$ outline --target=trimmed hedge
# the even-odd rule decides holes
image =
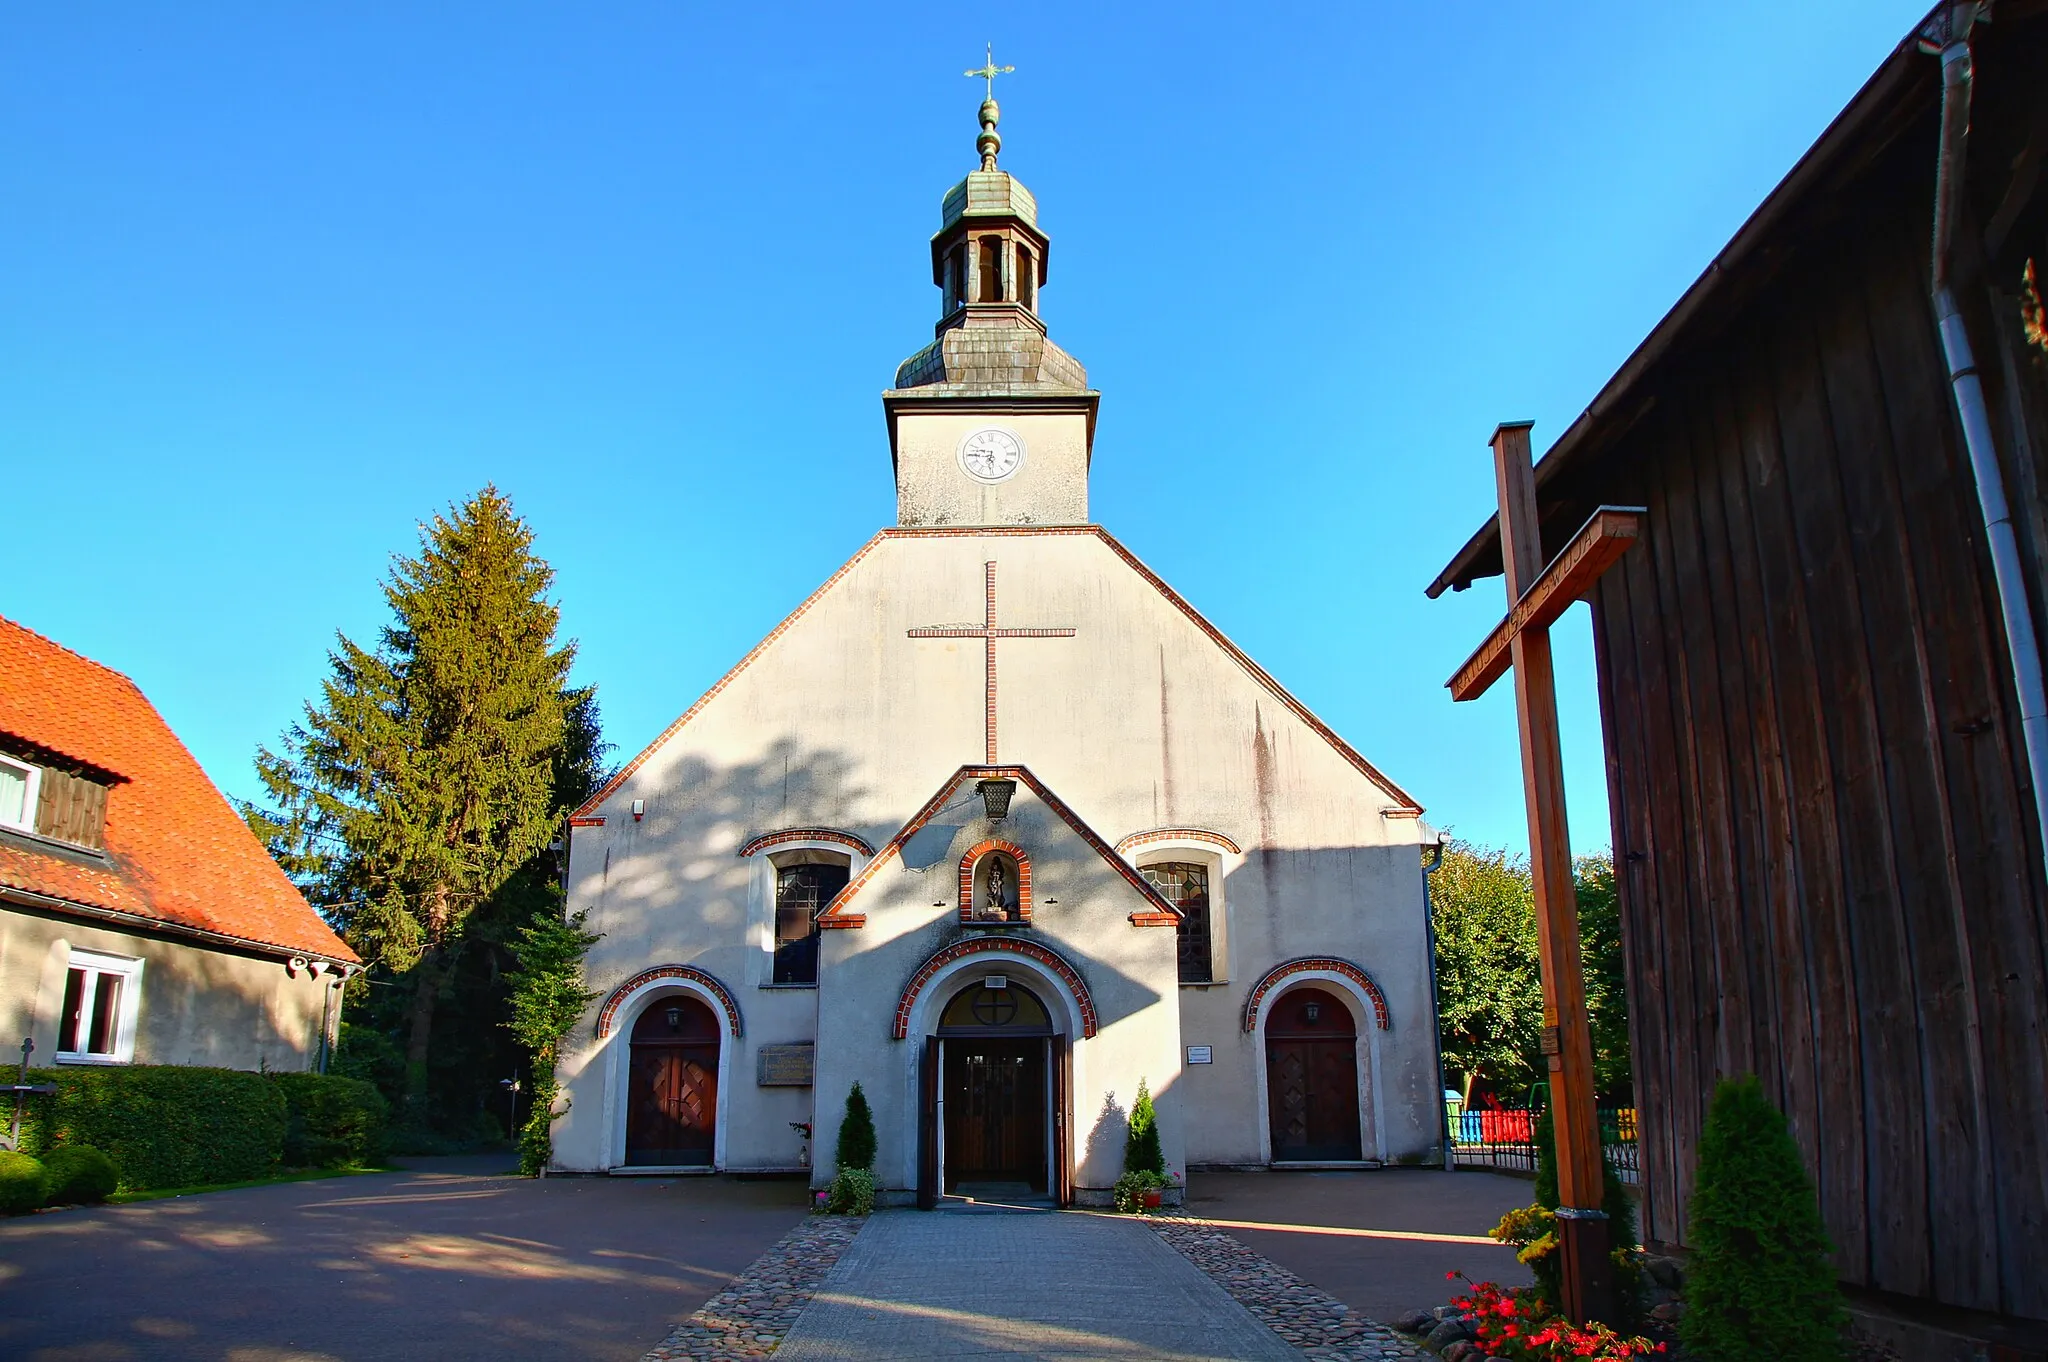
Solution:
[[[120,1168],[122,1190],[139,1191],[258,1179],[270,1175],[281,1159],[287,1124],[287,1104],[282,1090],[260,1074],[227,1069],[174,1066],[112,1066],[103,1068],[71,1067],[34,1071],[34,1081],[55,1083],[56,1095],[31,1099],[24,1112],[22,1149],[40,1155],[60,1146],[90,1145],[110,1155]]]
[[[0,1150],[0,1214],[22,1214],[35,1210],[43,1204],[48,1178],[45,1168],[37,1159],[26,1154]]]
[[[388,1103],[372,1083],[358,1079],[311,1073],[271,1073],[266,1077],[284,1096],[287,1106],[287,1123],[282,1153],[283,1161],[290,1166],[325,1167],[347,1164],[376,1164],[385,1154]]]
[[[101,1151],[88,1145],[61,1146],[50,1153],[44,1161],[47,1183],[46,1203],[50,1205],[91,1205],[103,1202],[118,1189],[119,1170],[111,1158]]]

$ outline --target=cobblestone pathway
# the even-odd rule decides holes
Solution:
[[[1237,1362],[1400,1362],[1425,1356],[1414,1344],[1346,1306],[1219,1230],[1178,1214],[1138,1219],[1087,1214],[989,1214],[885,1212],[867,1220],[816,1216],[793,1230],[646,1356],[643,1362],[697,1362],[776,1355],[778,1362],[955,1357],[1097,1358],[1136,1362],[1170,1359],[1227,1359]]]
[[[812,1300],[814,1291],[866,1223],[852,1216],[813,1216],[792,1230],[689,1318],[675,1327],[663,1342],[644,1356],[642,1362],[721,1362],[725,1359],[762,1357],[774,1353],[788,1331]]]
[[[1260,1321],[1314,1362],[1393,1362],[1427,1356],[1414,1342],[1356,1311],[1225,1233],[1193,1217],[1172,1214],[1146,1217],[1142,1222],[1197,1266]]]

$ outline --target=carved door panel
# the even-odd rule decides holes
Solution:
[[[634,1044],[630,1059],[626,1163],[639,1166],[687,1166],[712,1164],[714,1154],[717,1089],[718,1050],[716,1046],[657,1044]]]
[[[1278,1161],[1345,1161],[1361,1159],[1355,1039],[1276,1039],[1268,1041],[1268,1095],[1273,1160]]]

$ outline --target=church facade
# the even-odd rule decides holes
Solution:
[[[878,1177],[890,1201],[984,1194],[1100,1204],[1121,1171],[1128,1117],[1142,1084],[1153,1098],[1169,1169],[1422,1162],[1440,1151],[1441,1117],[1418,807],[1087,515],[1097,393],[1038,315],[1048,247],[1031,194],[998,165],[995,101],[982,105],[981,167],[946,194],[931,257],[943,310],[934,341],[902,364],[885,402],[898,495],[898,524],[882,530],[571,819],[568,901],[601,936],[586,965],[599,1000],[563,1050],[554,1160],[564,1172],[802,1169],[807,1126],[817,1134],[813,1182],[830,1181],[833,1136],[856,1081],[875,1113]]]

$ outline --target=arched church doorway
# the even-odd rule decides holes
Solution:
[[[1063,1050],[1042,999],[1007,975],[990,974],[957,993],[944,1007],[931,1046],[938,1079],[937,1114],[942,1131],[940,1171],[944,1194],[989,1200],[1063,1195],[1053,1168],[1058,1151],[1053,1118],[1064,1102]]]
[[[1341,1162],[1362,1160],[1356,1024],[1348,1006],[1321,988],[1301,987],[1283,994],[1273,1005],[1265,1024],[1266,1066],[1272,1159],[1276,1162]]]
[[[679,994],[654,1000],[637,1018],[630,1037],[625,1165],[647,1167],[711,1166],[714,1159],[721,1028],[708,1005],[694,996]]]

